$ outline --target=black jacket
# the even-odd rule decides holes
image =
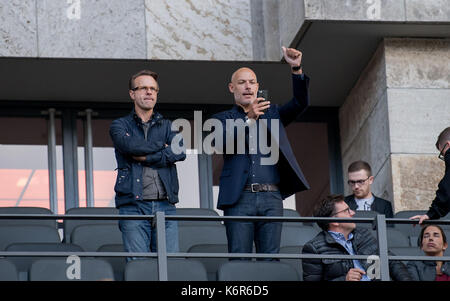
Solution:
[[[437,219],[443,217],[450,212],[450,149],[446,151],[444,159],[445,159],[445,172],[444,176],[438,185],[438,189],[436,192],[436,196],[431,205],[431,206],[426,214],[432,219]]]
[[[436,275],[436,262],[432,261],[411,261],[407,263],[407,267],[410,274],[414,281],[435,281]],[[450,262],[444,262],[441,268],[442,272],[450,277]]]
[[[349,270],[354,267],[352,260],[334,259],[302,259],[303,273],[303,277],[305,281],[345,281],[346,275]],[[313,239],[304,245],[302,253],[307,254],[338,255],[350,255],[344,247],[335,241],[335,239],[326,231],[322,231]],[[368,229],[362,228],[356,228],[353,232],[353,239],[352,243],[356,255],[378,255],[378,249],[377,242]],[[389,263],[390,275],[393,280],[402,281],[410,281],[411,278],[406,267],[403,263],[398,261]],[[366,271],[367,271],[371,263],[364,260],[359,261]]]
[[[386,218],[393,218],[393,211],[391,203],[388,201],[374,196],[374,200],[371,206],[371,210],[385,215]],[[346,197],[345,196],[345,201],[350,208],[354,211],[356,211],[357,207],[357,203],[356,203],[354,195],[350,195]]]
[[[272,135],[276,137],[271,126],[272,120],[280,120],[278,132],[279,158],[277,165],[280,176],[279,190],[283,199],[297,192],[309,189],[309,185],[297,161],[287,136],[285,127],[292,122],[308,107],[309,101],[309,77],[304,75],[303,80],[300,75],[292,75],[293,98],[287,103],[283,105],[271,105],[267,112],[261,116],[259,120],[266,120],[268,129]],[[225,152],[223,156],[224,162],[220,178],[218,201],[217,208],[222,210],[236,204],[247,182],[251,161],[249,154],[228,154]],[[227,140],[234,141],[234,146],[237,146],[237,126],[230,130],[227,129],[228,120],[243,120],[245,115],[239,106],[235,105],[230,110],[217,113],[212,118],[222,121],[223,139],[223,150],[227,149]],[[248,131],[246,131],[246,137],[248,137]]]

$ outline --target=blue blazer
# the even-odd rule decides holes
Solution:
[[[276,105],[271,105],[267,112],[259,118],[262,119],[267,119],[268,130],[272,133],[270,119],[279,119],[280,123],[279,128],[279,159],[277,165],[280,176],[280,181],[279,186],[282,198],[284,199],[297,192],[309,189],[309,185],[303,174],[295,157],[285,131],[285,126],[295,120],[298,115],[305,111],[309,103],[309,94],[308,89],[309,83],[309,79],[305,74],[302,80],[301,76],[292,74],[294,97],[289,102],[282,106]],[[246,184],[251,163],[250,158],[248,154],[226,154],[224,151],[224,164],[220,178],[218,202],[217,208],[222,210],[235,204],[238,200]],[[218,119],[222,122],[224,134],[226,138],[226,119],[243,119],[240,106],[234,105],[232,109],[216,114],[212,117]],[[226,144],[224,137],[224,149]]]

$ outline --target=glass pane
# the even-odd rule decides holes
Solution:
[[[114,153],[114,149],[109,134],[109,127],[112,120],[92,119],[93,143],[93,165],[94,207],[115,207],[115,194],[114,189],[117,173],[116,169],[117,165]],[[199,178],[198,171],[198,154],[193,150],[188,150],[186,160],[181,162],[176,162],[179,182],[179,203],[175,206],[179,207],[200,208]],[[86,207],[86,202],[85,166],[84,159],[84,147],[78,147],[79,185],[79,191],[80,207]],[[83,131],[83,124],[79,120],[78,127],[78,132]]]
[[[12,118],[6,117],[0,119],[0,127],[4,129],[9,129],[0,132],[0,206],[42,207],[50,209],[49,184],[47,142],[47,121],[43,118]],[[62,151],[61,146],[57,146],[57,166],[58,214],[64,214],[64,188],[62,166]],[[60,123],[57,121],[57,130],[60,129]]]
[[[93,176],[94,198],[94,207],[115,207],[114,196],[115,198],[114,188],[117,172],[116,170],[115,172],[116,164],[113,147],[93,147]],[[78,174],[79,184],[79,203],[80,207],[87,207],[86,198],[86,185],[84,155],[84,147],[78,147],[78,156],[79,170]]]

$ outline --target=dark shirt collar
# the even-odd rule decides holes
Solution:
[[[235,103],[232,108],[233,111],[238,113],[241,114],[246,115],[246,114],[243,108]]]

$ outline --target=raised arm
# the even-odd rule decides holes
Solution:
[[[279,107],[278,108],[280,115],[281,121],[285,127],[286,126],[297,118],[297,116],[305,110],[309,104],[309,78],[303,73],[302,62],[302,52],[296,49],[282,47],[285,60],[290,65],[292,73],[293,97],[291,101],[284,105]]]

